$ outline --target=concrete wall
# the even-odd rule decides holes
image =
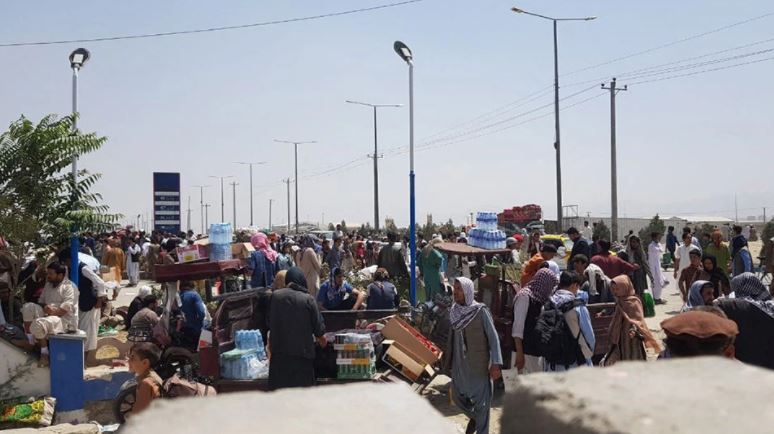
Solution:
[[[674,433],[727,434],[733,433],[766,434],[773,432],[774,420],[774,372],[719,357],[705,357],[652,362],[623,362],[609,368],[579,368],[566,373],[544,373],[520,376],[515,389],[509,392],[505,400],[501,426],[501,433],[586,434],[651,434]]]
[[[28,354],[4,340],[0,339],[0,399],[24,396],[38,396],[50,394],[50,371],[46,368],[39,368],[37,364],[37,358],[32,355]]]

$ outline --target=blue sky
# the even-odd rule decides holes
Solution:
[[[555,215],[554,132],[550,107],[506,121],[552,101],[551,93],[507,112],[449,129],[552,85],[551,22],[509,12],[511,5],[556,17],[598,15],[597,21],[561,23],[559,32],[562,97],[619,74],[772,38],[774,16],[578,73],[571,72],[773,11],[772,5],[761,0],[730,3],[711,0],[633,2],[585,1],[500,1],[425,0],[420,3],[341,17],[240,30],[139,40],[0,49],[6,65],[0,72],[0,124],[7,125],[22,114],[36,120],[48,113],[67,113],[70,109],[69,51],[83,44],[94,55],[81,74],[81,128],[110,138],[102,150],[83,159],[81,166],[104,174],[98,189],[112,209],[131,217],[151,210],[151,174],[155,171],[181,171],[184,199],[191,195],[194,228],[199,228],[198,184],[209,184],[210,222],[219,218],[219,185],[209,175],[235,175],[239,226],[249,223],[248,170],[233,161],[268,161],[254,173],[256,223],[267,224],[269,198],[275,199],[273,223],[286,221],[286,194],[281,179],[292,175],[292,145],[273,143],[274,138],[318,141],[300,149],[300,219],[364,222],[373,220],[373,168],[365,157],[373,148],[370,110],[344,103],[345,99],[407,104],[407,67],[392,51],[393,40],[404,40],[415,53],[416,145],[440,138],[435,147],[416,153],[418,222],[432,212],[436,221],[452,218],[461,224],[469,211],[497,210],[519,204],[539,203],[549,217]],[[689,213],[733,215],[735,193],[739,198],[740,216],[757,215],[763,206],[772,206],[771,96],[774,61],[676,79],[635,85],[618,97],[619,210],[625,216]],[[94,37],[231,25],[313,15],[382,4],[389,0],[256,2],[252,1],[213,2],[180,0],[160,2],[15,2],[6,4],[0,20],[0,43]],[[565,106],[596,95],[601,96],[562,112],[564,204],[578,204],[582,214],[609,214],[609,97],[594,88],[563,102]],[[408,145],[407,107],[380,111],[380,146],[386,157],[380,161],[381,216],[408,223],[408,155],[389,150]],[[774,47],[772,42],[697,60],[705,61]],[[475,137],[544,114],[548,116],[492,134]],[[323,176],[308,177],[357,159],[349,167]],[[231,189],[226,194],[226,220],[231,221]]]

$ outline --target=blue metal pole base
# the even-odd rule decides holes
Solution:
[[[74,229],[71,236],[70,251],[71,263],[67,265],[69,265],[70,279],[76,287],[79,285],[78,271],[79,260],[78,256],[79,248],[79,238],[76,231]]]
[[[417,306],[416,291],[417,286],[416,265],[416,233],[415,210],[415,175],[412,169],[410,172],[410,247],[410,264],[411,268],[410,273],[411,280],[410,285],[410,301],[412,306]]]

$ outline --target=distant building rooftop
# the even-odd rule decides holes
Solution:
[[[732,223],[735,221],[729,218],[718,216],[695,215],[693,216],[674,216],[670,218],[675,219],[681,219],[686,220],[690,222],[697,222],[728,223]]]

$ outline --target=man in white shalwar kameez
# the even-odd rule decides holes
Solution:
[[[86,354],[86,360],[93,360],[97,349],[99,327],[102,307],[107,301],[107,288],[105,283],[89,264],[79,259],[78,274],[78,297],[77,301],[78,311],[77,321],[79,330],[83,331],[86,335],[86,339],[84,343],[84,351]],[[58,254],[60,263],[66,264],[70,264],[70,254],[69,249],[65,249]]]
[[[126,268],[129,281],[129,286],[135,286],[139,283],[141,249],[134,239],[130,239],[129,242],[126,253]]]
[[[653,232],[651,235],[652,240],[648,248],[648,258],[651,274],[653,278],[653,296],[655,304],[665,304],[661,297],[663,288],[666,286],[666,281],[663,275],[661,267],[661,261],[664,251],[660,243],[663,234]]]

